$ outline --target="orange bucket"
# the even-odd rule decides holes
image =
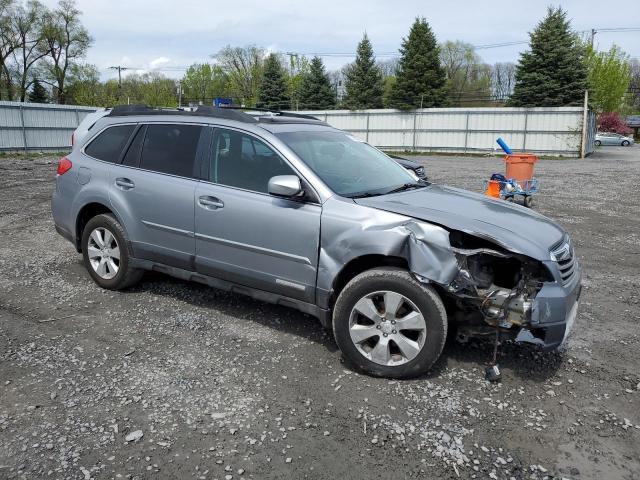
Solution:
[[[515,179],[520,183],[533,179],[534,165],[538,160],[538,157],[534,154],[515,154],[507,155],[503,158],[506,163],[506,179]]]
[[[489,180],[485,194],[486,195],[490,197],[499,198],[500,198],[501,184],[501,182],[496,180]]]

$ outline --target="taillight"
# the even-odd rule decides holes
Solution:
[[[72,168],[72,163],[68,158],[64,157],[59,161],[57,169],[57,175],[62,175],[64,174]]]

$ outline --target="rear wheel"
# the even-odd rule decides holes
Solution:
[[[594,146],[601,146],[601,141],[599,140],[595,140],[594,144],[596,145]]]
[[[431,287],[418,282],[409,272],[395,268],[380,268],[364,272],[350,281],[340,294],[335,305],[333,317],[333,327],[335,339],[343,354],[359,369],[372,375],[393,378],[409,378],[426,372],[441,355],[447,332],[447,318],[444,306],[437,292]]]
[[[524,202],[523,200],[524,206],[531,208],[530,207],[532,206],[533,202],[533,197],[529,195],[524,197]]]
[[[84,229],[82,239],[82,247],[84,264],[94,281],[103,288],[114,290],[122,289],[132,285],[141,279],[144,271],[129,267],[129,255],[127,247],[125,231],[112,214],[100,214],[89,220]]]

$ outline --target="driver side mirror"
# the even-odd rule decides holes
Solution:
[[[271,177],[268,183],[268,193],[272,195],[284,197],[293,197],[300,196],[304,193],[302,187],[300,180],[296,175],[282,175]]]

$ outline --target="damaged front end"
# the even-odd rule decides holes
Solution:
[[[546,349],[556,348],[564,343],[573,323],[580,291],[581,272],[567,235],[545,219],[527,212],[528,217],[538,230],[530,228],[524,236],[482,221],[468,221],[469,225],[447,225],[443,220],[460,219],[456,215],[430,222],[427,217],[434,216],[432,209],[421,213],[424,219],[412,218],[376,207],[383,207],[400,211],[411,210],[411,205],[388,200],[384,202],[376,198],[360,200],[372,204],[347,209],[342,207],[341,201],[329,200],[324,207],[318,276],[318,299],[320,307],[330,309],[340,288],[346,284],[341,274],[358,259],[375,254],[372,264],[376,265],[380,258],[391,258],[404,265],[419,281],[430,284],[437,288],[446,306],[449,322],[462,338],[491,334],[540,345]],[[554,248],[571,253],[571,261],[552,255]],[[503,213],[513,222],[521,220],[519,211]]]
[[[545,345],[543,332],[532,327],[537,306],[536,297],[546,282],[554,282],[553,276],[543,263],[520,253],[514,252],[485,238],[416,221],[408,221],[395,229],[406,234],[405,247],[410,270],[420,281],[436,284],[454,307],[450,317],[457,328],[458,336],[462,339],[473,336],[491,335],[498,331],[501,337]]]
[[[473,336],[494,334],[498,330],[503,337],[543,344],[542,340],[531,333],[532,315],[536,305],[536,297],[546,282],[552,282],[553,278],[548,269],[540,262],[520,254],[513,253],[493,245],[486,241],[458,232],[451,232],[450,240],[459,268],[458,274],[454,280],[444,287],[446,293],[457,306],[454,319],[458,327],[458,336],[462,339]]]

